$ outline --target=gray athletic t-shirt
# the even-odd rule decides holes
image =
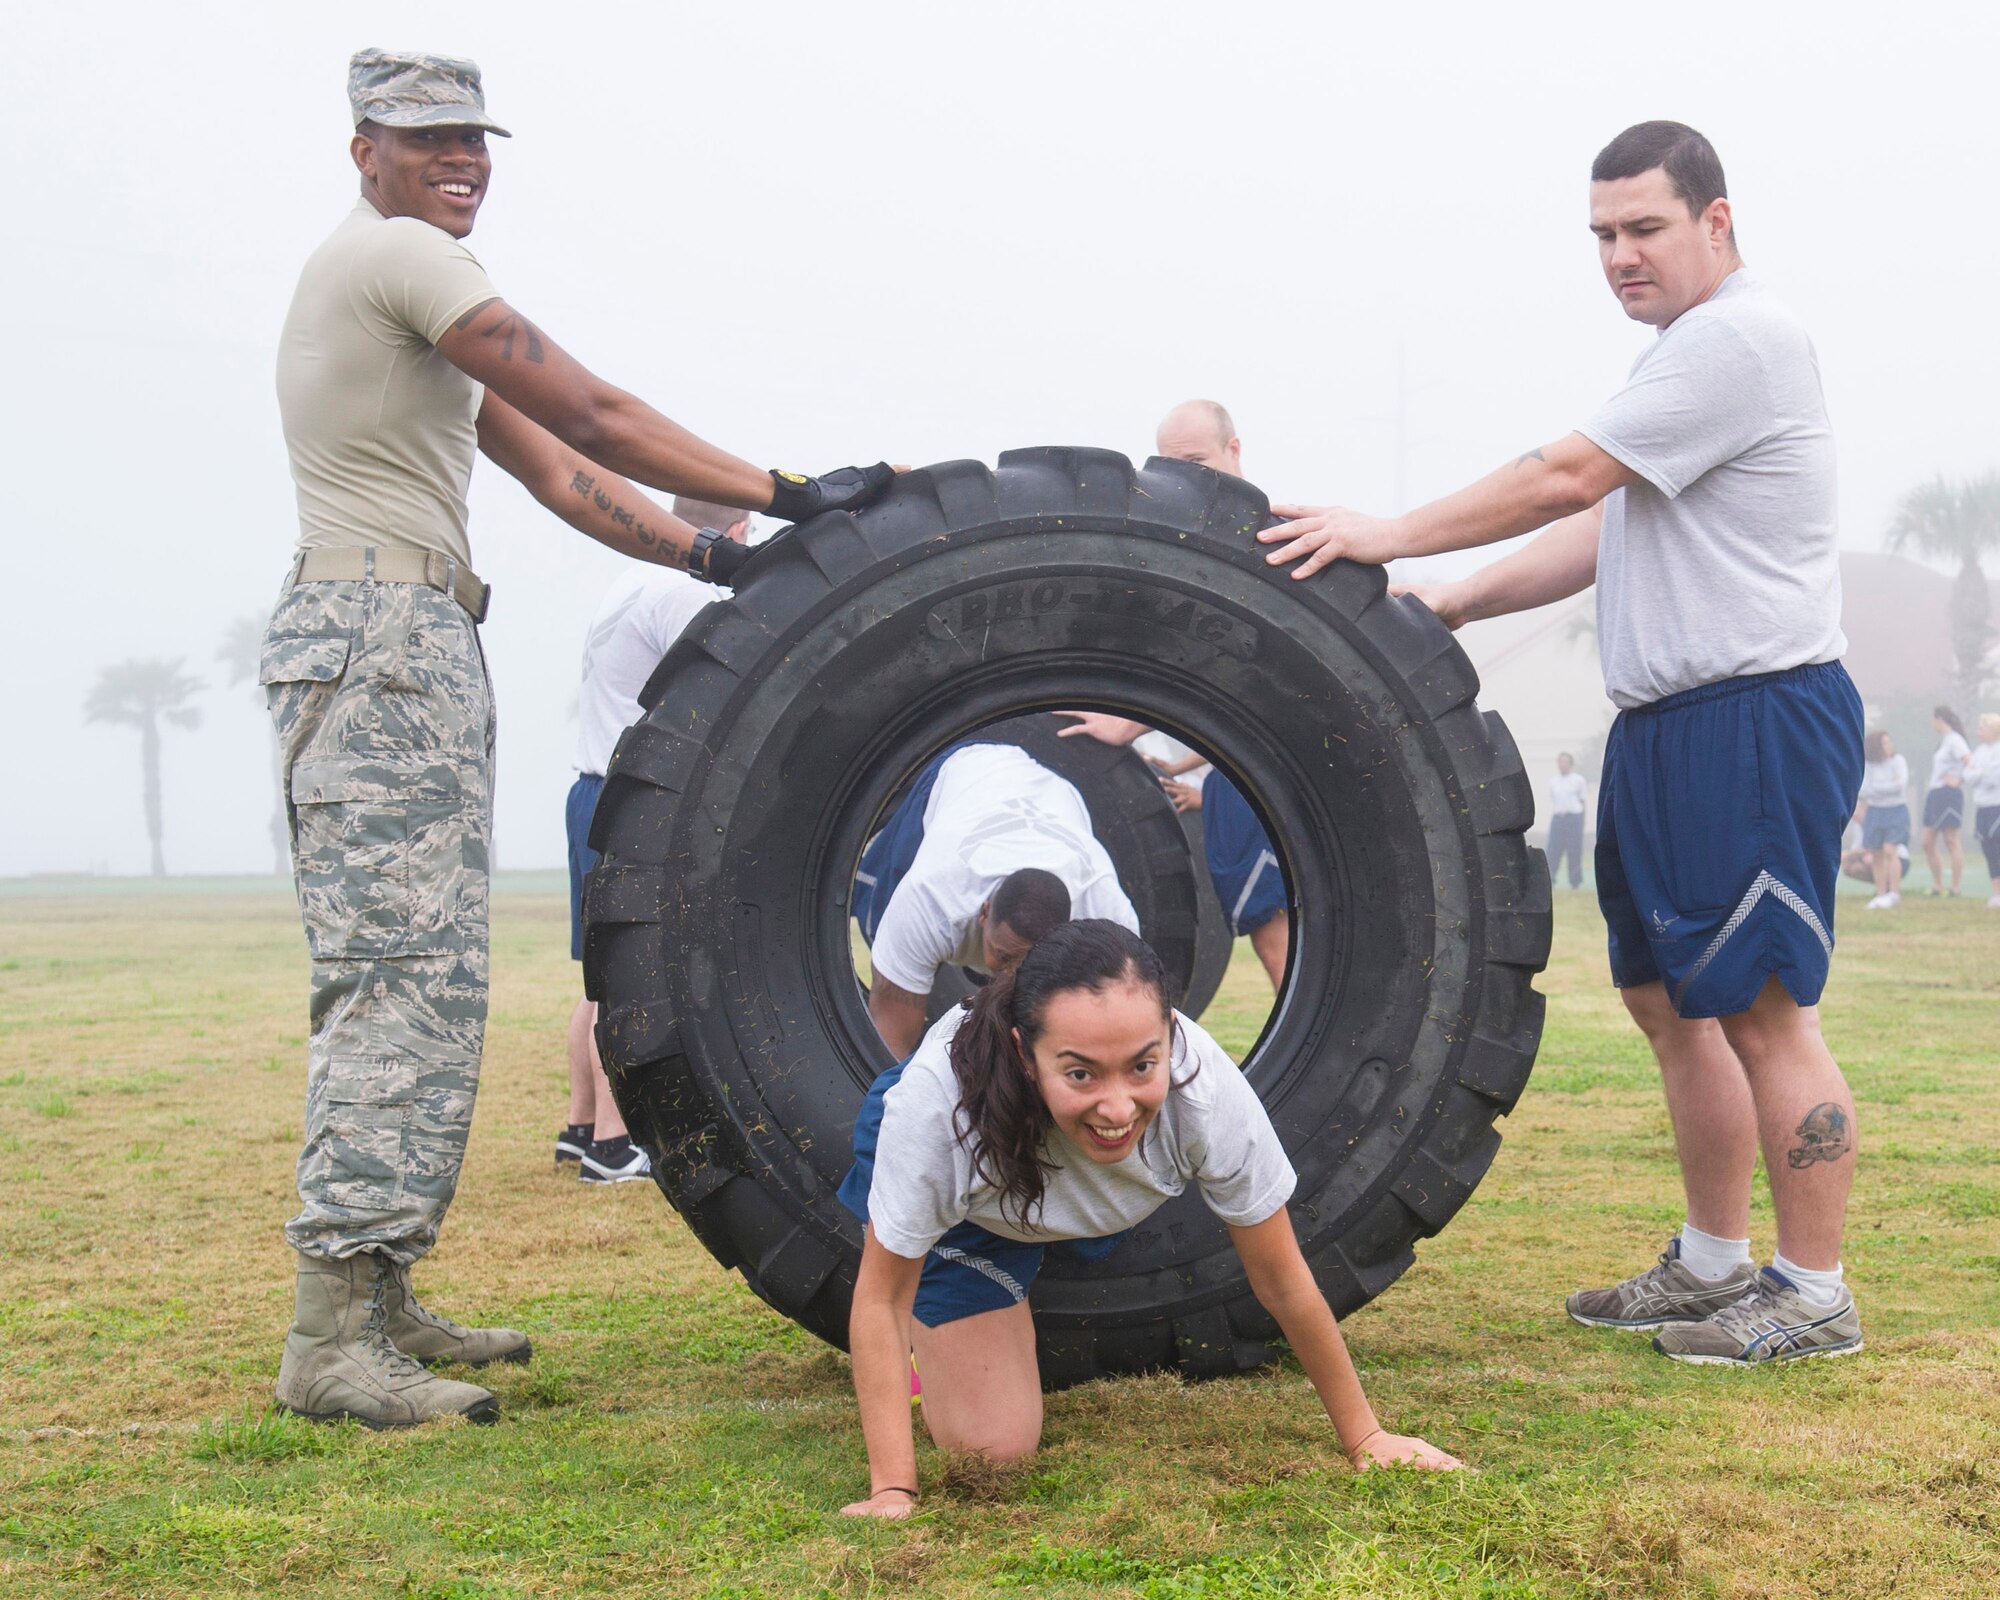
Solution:
[[[1623,710],[1711,682],[1838,659],[1845,652],[1837,549],[1835,452],[1812,345],[1793,315],[1740,268],[1705,302],[1682,314],[1638,357],[1627,384],[1580,431],[1644,480],[1607,496],[1596,574],[1598,641],[1608,695]]]
[[[1043,1206],[1025,1228],[1010,1206],[1003,1214],[995,1187],[974,1177],[975,1153],[957,1138],[958,1088],[947,1047],[967,1011],[955,1007],[928,1031],[897,1083],[887,1091],[868,1201],[868,1217],[877,1239],[894,1255],[920,1259],[955,1225],[967,1220],[1005,1238],[1032,1243],[1107,1237],[1138,1224],[1194,1181],[1211,1210],[1230,1226],[1250,1226],[1274,1216],[1294,1192],[1297,1176],[1260,1100],[1234,1062],[1198,1023],[1176,1016],[1171,1064],[1172,1087],[1158,1116],[1135,1150],[1116,1163],[1099,1165],[1053,1130],[1046,1149],[1058,1168],[1048,1179]]]

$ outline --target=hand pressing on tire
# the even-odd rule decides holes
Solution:
[[[908,1518],[916,1508],[915,1497],[911,1490],[891,1487],[875,1491],[869,1498],[846,1505],[841,1510],[842,1516],[873,1517],[888,1520],[900,1520]]]
[[[814,478],[774,469],[770,472],[774,487],[767,514],[782,521],[796,524],[828,510],[856,510],[879,498],[893,481],[899,470],[884,461],[868,467],[847,467]]]
[[[1393,596],[1410,595],[1430,609],[1449,630],[1455,631],[1471,618],[1467,597],[1462,585],[1454,583],[1443,584],[1391,585],[1388,592]]]
[[[1073,724],[1057,731],[1060,738],[1086,736],[1116,747],[1128,746],[1148,730],[1147,725],[1134,720],[1103,713],[1079,711],[1055,711],[1054,716],[1074,719]]]
[[[1279,565],[1305,558],[1290,576],[1305,580],[1338,558],[1382,566],[1405,553],[1402,526],[1398,519],[1374,517],[1344,508],[1282,504],[1271,507],[1274,515],[1287,519],[1256,534],[1259,543],[1279,546],[1266,555],[1268,564]]]
[[[1400,1436],[1378,1429],[1362,1439],[1348,1454],[1351,1465],[1358,1471],[1366,1471],[1373,1467],[1396,1466],[1428,1471],[1468,1470],[1462,1461],[1414,1436]]]
[[[1200,810],[1202,805],[1202,791],[1199,786],[1187,784],[1171,778],[1163,778],[1162,786],[1177,813]]]

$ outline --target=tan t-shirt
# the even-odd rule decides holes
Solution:
[[[459,316],[497,294],[483,268],[460,241],[415,217],[384,218],[365,197],[306,263],[281,335],[277,366],[278,397],[300,514],[300,547],[379,545],[439,551],[470,567],[466,499],[483,388],[439,354],[434,344]]]

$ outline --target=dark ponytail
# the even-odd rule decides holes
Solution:
[[[1962,738],[1966,737],[1964,727],[1958,715],[1948,706],[1941,704],[1934,707],[1933,715],[1945,724]]]
[[[967,1005],[969,1013],[952,1038],[948,1051],[959,1089],[958,1139],[975,1157],[975,1177],[999,1188],[1001,1210],[1013,1210],[1024,1228],[1043,1203],[1048,1176],[1056,1169],[1044,1151],[1053,1123],[1027,1057],[1041,1033],[1048,1003],[1058,994],[1080,988],[1099,994],[1116,983],[1135,983],[1159,995],[1163,1014],[1173,1003],[1159,958],[1144,941],[1115,921],[1085,918],[1059,925],[1034,944],[1016,970],[992,978]]]

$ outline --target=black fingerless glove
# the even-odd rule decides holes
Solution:
[[[689,553],[689,571],[695,578],[720,586],[732,586],[737,573],[754,553],[748,546],[732,539],[722,531],[704,527],[698,533]]]
[[[800,523],[824,511],[857,509],[880,497],[896,476],[892,467],[885,462],[866,467],[847,467],[815,478],[773,470],[774,492],[767,514],[788,523]]]

